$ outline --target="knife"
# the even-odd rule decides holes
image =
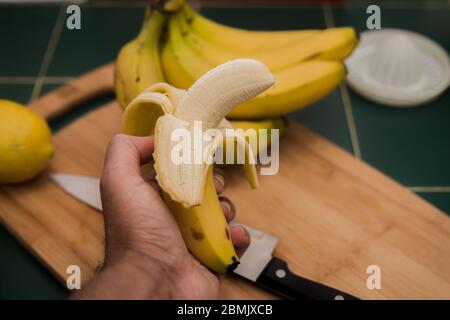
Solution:
[[[240,259],[240,263],[234,272],[242,277],[255,283],[279,295],[288,299],[299,300],[358,300],[360,299],[347,293],[297,275],[290,271],[287,264],[284,260],[273,256],[273,252],[279,240],[274,236],[246,225],[241,224],[249,231],[251,238],[250,245]],[[230,225],[235,225],[235,223],[230,223]]]
[[[255,229],[246,225],[241,225],[247,229],[251,237],[251,242],[249,247],[240,259],[240,263],[234,271],[234,273],[275,293],[288,299],[340,300],[360,300],[357,298],[347,293],[305,278],[295,274],[289,270],[287,263],[283,260],[272,255],[278,242],[276,237],[267,233]],[[102,206],[100,194],[100,179],[95,177],[61,173],[50,173],[50,177],[53,182],[60,187],[67,193],[73,197],[97,210],[102,211]],[[239,225],[233,222],[229,225]]]

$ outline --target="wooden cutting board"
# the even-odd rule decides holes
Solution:
[[[294,272],[343,290],[365,299],[410,299],[429,298],[450,299],[450,219],[442,212],[376,170],[355,158],[342,149],[295,122],[290,120],[289,128],[280,145],[280,170],[276,176],[261,176],[259,189],[252,190],[243,178],[241,168],[228,169],[229,183],[225,193],[236,203],[239,221],[278,236],[280,241],[275,254],[287,261]],[[88,114],[57,133],[54,139],[56,154],[47,171],[30,183],[17,186],[1,186],[0,191],[0,221],[65,284],[68,265],[80,265],[83,283],[92,278],[103,259],[104,232],[102,215],[66,194],[49,180],[47,172],[59,172],[99,176],[102,168],[103,157],[108,140],[120,131],[121,111],[117,103],[113,102]],[[31,106],[51,118],[55,114],[45,101],[70,107],[90,96],[111,88],[111,65],[108,72],[96,72],[94,76],[104,80],[102,85],[87,76],[94,85],[86,86],[78,79],[66,93],[61,89],[48,95]],[[226,276],[220,297],[230,299],[247,299],[276,298],[270,294],[235,276]],[[366,271],[370,265],[379,266],[381,271],[381,289],[369,290],[365,284],[369,275]]]

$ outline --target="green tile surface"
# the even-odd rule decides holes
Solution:
[[[0,84],[0,99],[5,99],[15,101],[19,103],[26,104],[29,100],[33,89],[33,85],[27,84]]]
[[[48,71],[48,75],[55,76],[73,76],[81,74],[95,67],[114,60],[119,50],[123,44],[133,38],[138,33],[144,12],[142,7],[96,7],[86,6],[88,7],[81,7],[81,30],[70,30],[64,27],[56,48],[53,58]]]
[[[0,5],[0,38],[1,42],[0,49],[0,76],[36,76],[39,72],[42,60],[44,56],[57,15],[59,11],[59,6],[43,6],[39,7],[21,6],[14,6]]]
[[[405,110],[383,107],[370,102],[350,92],[350,97],[363,159],[403,184],[416,187],[437,186],[450,186],[450,96],[448,92],[437,100],[422,108]],[[121,45],[133,37],[139,29],[143,12],[141,5],[123,4],[82,5],[82,31],[70,31],[63,27],[47,72],[48,76],[75,76],[104,63],[114,59]],[[10,6],[0,5],[0,41],[9,45],[2,46],[0,52],[0,77],[3,81],[0,85],[0,97],[26,103],[30,99],[33,84],[4,84],[5,77],[24,76],[37,76],[60,9],[60,5],[30,6]],[[38,261],[11,236],[7,230],[0,226],[0,298],[64,298],[68,293]],[[259,30],[325,28],[325,21],[322,6],[306,5],[263,8],[252,5],[231,8],[214,5],[202,9],[202,13],[220,22],[238,27]],[[437,6],[417,1],[383,1],[380,5],[382,9],[382,27],[399,27],[417,31],[431,37],[450,51],[450,7],[445,0]],[[292,117],[349,151],[353,152],[340,91],[336,90],[327,97],[308,108],[292,113]],[[366,6],[357,1],[350,4],[332,7],[332,15],[337,25],[353,25],[360,31],[365,29]],[[91,102],[71,112],[61,119],[51,123],[52,130],[56,132],[80,116],[114,98],[110,95]],[[450,213],[450,192],[417,193],[445,212]],[[45,84],[42,88],[42,95],[58,85]]]
[[[445,212],[445,211],[450,214],[450,192],[444,192],[442,193],[437,192],[433,193],[417,193],[426,200],[430,202],[440,209]]]
[[[361,148],[362,158],[404,185],[411,186],[450,186],[450,148],[449,144],[450,134],[450,91],[437,100],[423,107],[407,109],[390,108],[376,105],[356,95],[351,95],[352,105]]]
[[[431,38],[437,42],[448,51],[450,51],[450,23],[449,19],[450,13],[450,5],[444,6],[426,6],[409,8],[400,6],[393,8],[388,2],[384,5],[380,3],[381,15],[381,28],[396,28],[405,29],[421,33]],[[361,5],[355,8],[349,7],[339,8],[341,7],[333,7],[333,14],[336,26],[350,25],[355,27],[359,32],[366,31],[366,20],[368,16],[365,12],[366,6]]]
[[[325,27],[325,23],[321,6],[303,7],[266,8],[256,7],[231,8],[227,7],[206,7],[201,9],[201,13],[210,18],[218,22],[232,26],[242,28],[256,30],[278,30],[301,29],[320,29]]]
[[[329,95],[321,100],[310,106],[292,113],[291,116],[309,128],[313,130],[350,152],[353,152],[347,124],[345,117],[344,109],[339,90],[338,88]]]
[[[67,291],[57,282],[52,274],[19,243],[4,227],[0,225],[0,299],[58,299],[63,298],[67,295]]]

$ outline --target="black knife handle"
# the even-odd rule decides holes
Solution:
[[[358,298],[346,293],[308,279],[296,275],[289,270],[286,262],[280,259],[273,257],[272,259],[258,278],[256,282],[262,286],[288,299],[299,300],[360,300]]]

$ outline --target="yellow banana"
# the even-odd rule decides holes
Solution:
[[[158,48],[159,40],[167,17],[163,14],[156,10],[147,8],[141,30],[136,38],[125,45],[120,51],[117,58],[115,68],[115,90],[118,101],[122,108],[125,108],[136,96],[153,83],[164,81],[159,55]]]
[[[170,41],[167,41],[164,45],[162,49],[161,57],[161,61],[164,75],[166,81],[175,86],[181,88],[188,88],[195,82],[196,78],[192,75],[187,72],[182,65],[182,61],[180,61],[180,56],[176,54],[174,50]],[[207,67],[203,62],[199,67],[200,73],[202,74],[207,71]],[[193,60],[199,62],[198,59]]]
[[[229,121],[232,126],[236,129],[241,129],[245,132],[248,139],[250,145],[255,155],[257,155],[263,150],[270,146],[271,142],[271,130],[279,130],[279,137],[281,137],[285,132],[287,128],[287,122],[285,118],[279,117],[280,118],[265,119],[256,121],[246,120],[233,120]],[[260,139],[261,135],[265,136],[265,141]],[[254,133],[254,139],[251,137]]]
[[[163,194],[166,203],[173,214],[176,220],[186,244],[193,255],[201,262],[210,269],[218,273],[222,274],[235,269],[239,261],[230,237],[228,226],[224,218],[220,203],[217,198],[216,190],[213,181],[213,168],[211,165],[208,169],[204,191],[204,202],[200,205],[187,209],[181,204],[172,200],[167,193]]]
[[[312,104],[328,94],[345,78],[346,70],[344,66],[341,62],[333,61],[309,61],[283,71],[279,73],[275,73],[277,80],[276,86],[268,90],[261,95],[238,106],[232,110],[227,116],[231,119],[261,119],[271,117],[277,117]]]
[[[223,117],[236,105],[254,97],[274,84],[274,77],[266,67],[258,61],[247,59],[238,59],[219,66],[209,71],[190,87],[188,91],[175,88],[165,83],[155,84],[137,96],[125,109],[123,131],[128,134],[143,136],[155,133],[155,150],[154,154],[156,177],[164,193],[164,198],[176,219],[187,247],[194,256],[207,267],[218,273],[224,273],[236,267],[238,259],[233,246],[228,228],[214,187],[211,160],[217,147],[223,143],[223,138],[209,137],[212,143],[206,145],[202,142],[203,148],[196,151],[194,145],[182,150],[182,155],[192,153],[195,160],[196,152],[200,151],[200,163],[189,161],[180,163],[173,159],[173,151],[179,143],[173,140],[173,133],[179,129],[189,133],[189,137],[195,134],[197,120],[201,122],[203,133],[215,128],[220,131],[230,125]],[[245,166],[248,178],[253,188],[258,185],[256,170],[252,161],[253,152],[243,136],[235,135],[235,141],[245,148]]]
[[[212,41],[217,38],[217,34],[211,38],[203,38],[196,33],[187,23],[183,23],[183,17],[181,13],[176,13],[170,17],[170,28],[174,28],[183,37],[184,41],[204,59],[212,65],[217,65],[235,58],[252,58],[260,61],[267,65],[273,71],[277,71],[308,60],[341,60],[350,54],[357,42],[357,38],[353,28],[348,27],[327,29],[307,38],[276,49],[267,51],[261,50],[257,50],[243,53],[237,50],[231,49],[225,49],[215,45]],[[265,41],[270,42],[271,38],[268,37]]]
[[[337,61],[320,61],[311,60],[285,69],[274,72],[278,82],[275,87],[268,90],[261,95],[240,105],[232,110],[227,116],[231,119],[260,119],[278,117],[295,110],[306,106],[322,98],[334,89],[342,80],[345,76],[346,72],[343,64]],[[169,23],[169,34],[168,40],[163,49],[162,62],[164,73],[168,82],[177,87],[187,88],[205,73],[214,65],[210,64],[186,43],[182,35],[177,29],[171,27],[177,22],[171,19]]]
[[[167,20],[167,13],[174,12],[180,9],[185,0],[167,0],[160,2],[152,2],[145,10],[144,20],[139,33],[136,38],[124,45],[121,49],[116,60],[115,71],[115,88],[117,99],[123,109],[140,93],[152,84],[164,81],[159,52],[161,36]]]
[[[318,30],[298,30],[276,31],[254,31],[236,28],[228,26],[218,23],[203,16],[193,10],[186,4],[182,10],[183,19],[195,33],[217,46],[223,49],[229,49],[243,53],[252,53],[260,51],[268,51],[304,40],[318,33]]]

